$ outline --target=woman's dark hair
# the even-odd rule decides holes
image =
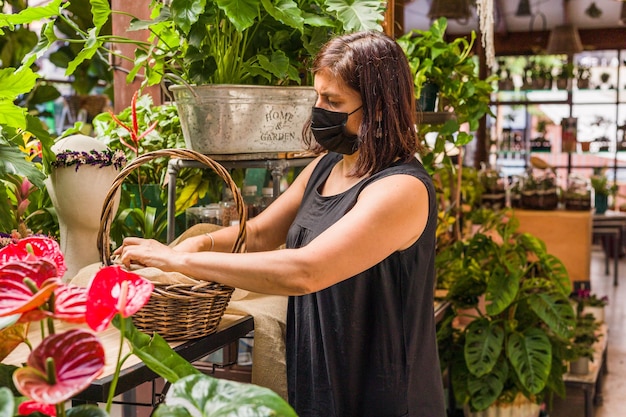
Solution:
[[[421,149],[416,129],[416,109],[413,80],[405,54],[399,45],[391,38],[381,32],[367,31],[339,36],[332,39],[321,48],[313,63],[312,70],[313,74],[323,70],[328,71],[351,88],[360,93],[363,104],[363,118],[359,133],[359,155],[353,175],[360,176],[377,172],[390,165],[397,159],[408,161]],[[305,140],[314,151],[321,151],[319,145],[313,143],[308,124],[305,128]]]

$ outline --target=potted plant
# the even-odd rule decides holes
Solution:
[[[575,174],[571,174],[568,178],[568,183],[567,188],[564,193],[565,210],[591,210],[591,189],[589,183],[589,181]]]
[[[418,114],[419,130],[422,137],[431,132],[437,132],[435,143],[427,146],[434,150],[423,155],[423,161],[426,167],[432,171],[435,159],[441,154],[445,162],[449,161],[448,152],[442,152],[447,143],[454,147],[460,147],[472,141],[480,120],[486,114],[491,114],[490,105],[490,96],[494,89],[493,84],[498,76],[492,75],[482,80],[478,73],[478,66],[471,53],[476,34],[472,30],[469,40],[465,38],[456,38],[451,41],[446,41],[447,18],[440,18],[433,22],[428,30],[413,30],[396,39],[407,56],[414,78],[416,99],[419,99],[426,84],[431,83],[437,85],[438,99],[435,111],[441,114],[454,115],[435,122],[429,122],[422,114]],[[461,131],[460,125],[468,123],[469,131]]]
[[[290,0],[278,6],[274,3],[255,0],[245,4],[210,1],[200,4],[192,0],[173,0],[171,4],[153,3],[155,20],[131,23],[131,28],[148,28],[153,34],[156,47],[135,55],[135,64],[146,72],[148,84],[159,82],[162,76],[178,72],[172,79],[176,83],[183,84],[171,88],[179,110],[183,132],[188,147],[206,154],[302,151],[300,136],[302,126],[308,118],[316,96],[311,87],[292,87],[286,90],[285,85],[310,85],[311,81],[307,74],[306,63],[333,34],[368,29],[381,29],[384,9],[382,2],[344,1],[340,5],[329,1],[309,1],[297,3]],[[190,89],[188,83],[199,86]],[[234,88],[234,84],[247,86]]]
[[[82,41],[82,47],[75,59],[68,64],[66,74],[72,75],[80,64],[96,54],[105,53],[135,63],[127,78],[132,81],[140,72],[145,85],[154,85],[164,81],[181,85],[175,92],[187,147],[208,154],[302,151],[300,134],[315,99],[312,87],[297,87],[310,84],[305,65],[327,39],[338,33],[368,29],[381,29],[385,3],[364,0],[350,1],[308,1],[299,3],[289,0],[278,6],[273,3],[252,0],[244,4],[212,1],[199,3],[192,0],[155,1],[150,4],[153,20],[132,19],[128,30],[148,29],[152,36],[145,42],[127,38],[121,34],[107,35],[103,30],[111,14],[124,12],[111,9],[107,0],[90,0],[94,25],[87,30],[75,28]],[[69,24],[71,20],[66,12],[67,2],[53,0],[46,7],[46,13],[22,15],[20,23],[51,18],[44,24],[42,41],[25,62],[29,64],[58,41],[53,29],[55,22],[60,19]],[[113,47],[120,42],[136,46],[134,57],[120,56]],[[283,88],[291,84],[289,91]]]
[[[591,72],[589,66],[581,65],[576,68],[576,72],[577,84],[578,89],[587,89],[589,88]]]
[[[594,345],[599,339],[596,333],[599,327],[599,323],[597,322],[592,314],[587,314],[577,316],[572,343],[568,351],[569,372],[575,374],[587,374],[589,371],[589,362],[593,361],[595,352]]]
[[[531,145],[531,151],[536,152],[550,152],[551,148],[551,144],[549,139],[546,135],[547,131],[547,126],[551,124],[550,121],[543,118],[537,120],[536,129],[538,136],[531,140],[530,147]]]
[[[590,178],[591,186],[594,190],[595,212],[598,214],[604,214],[608,208],[608,202],[609,196],[614,196],[617,191],[617,183],[610,184],[607,176],[606,175],[606,167],[599,169],[595,167],[594,173]]]
[[[573,80],[575,75],[574,64],[570,62],[564,62],[561,67],[556,78],[556,85],[557,89],[561,89],[566,90],[570,87],[571,80]]]
[[[437,254],[438,285],[448,290],[446,298],[451,304],[448,315],[441,323],[437,331],[442,367],[450,372],[453,393],[457,404],[466,405],[472,411],[479,411],[525,398],[532,403],[540,404],[553,393],[563,396],[565,389],[562,376],[567,371],[564,362],[575,322],[575,315],[568,298],[572,287],[563,262],[547,252],[545,244],[539,239],[526,233],[517,233],[518,223],[514,216],[507,219],[504,213],[494,213],[494,220],[483,223],[483,228],[471,236],[456,242]]]
[[[596,321],[602,323],[605,319],[604,308],[608,303],[608,297],[604,296],[600,297],[593,293],[584,285],[583,285],[571,294],[570,298],[577,311],[578,316],[583,316],[589,314],[593,315]]]
[[[524,180],[521,192],[521,203],[523,208],[537,210],[553,210],[557,208],[558,204],[558,195],[555,175],[552,171],[544,172],[540,174],[529,170]]]

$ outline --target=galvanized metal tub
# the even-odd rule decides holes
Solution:
[[[316,99],[316,93],[312,87],[286,87],[243,85],[216,85],[195,86],[170,86],[180,117],[181,126],[187,147],[205,155],[287,152],[299,152],[303,150],[302,129],[310,115]]]

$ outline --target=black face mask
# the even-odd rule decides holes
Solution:
[[[330,151],[348,155],[355,153],[358,147],[357,135],[347,134],[344,129],[350,115],[361,109],[362,105],[350,113],[330,111],[319,107],[313,107],[311,119],[311,131],[317,142],[326,149]]]

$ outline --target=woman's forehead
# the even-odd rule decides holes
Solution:
[[[360,97],[359,92],[348,86],[340,77],[336,77],[330,70],[320,70],[315,74],[314,81],[314,87],[318,94],[330,97],[337,96],[353,96]]]

